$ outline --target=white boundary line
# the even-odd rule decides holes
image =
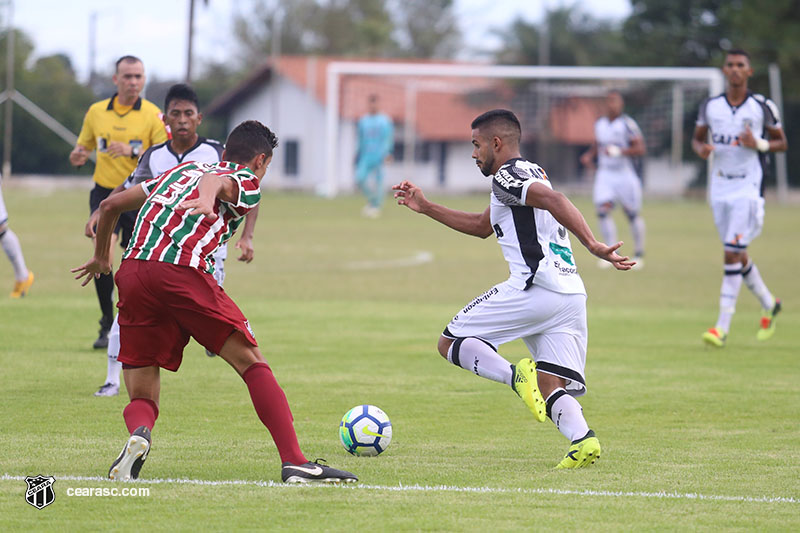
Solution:
[[[349,270],[364,270],[377,269],[416,266],[434,261],[434,256],[431,252],[425,251],[420,251],[409,257],[392,259],[374,260],[365,260],[346,263],[345,268]]]
[[[310,485],[288,484],[273,481],[237,480],[217,480],[177,479],[168,478],[140,480],[132,482],[138,484],[178,484],[208,486],[255,486],[271,488],[322,487],[334,487],[351,490],[367,490],[405,492],[440,492],[463,493],[503,494],[563,495],[663,499],[762,503],[784,503],[795,504],[800,503],[800,499],[793,497],[766,497],[711,495],[696,493],[625,491],[581,490],[542,488],[528,488],[464,487],[444,485],[396,485],[388,486],[356,483],[343,485],[314,484]],[[108,478],[83,476],[55,476],[56,480],[75,481],[110,482]],[[24,481],[25,477],[7,474],[3,474],[0,481]]]

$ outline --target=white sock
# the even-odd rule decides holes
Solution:
[[[549,395],[546,401],[547,407],[547,413],[560,432],[571,442],[581,439],[590,431],[582,412],[582,408],[578,401],[567,393],[564,388],[558,388]]]
[[[107,366],[107,375],[105,383],[111,383],[116,385],[120,385],[120,375],[122,364],[117,360],[120,348],[118,314],[114,319],[108,335],[108,340],[107,357],[108,361]]]
[[[28,277],[28,270],[26,266],[24,258],[19,240],[15,233],[8,227],[0,236],[0,243],[3,249],[13,266],[16,280],[19,281],[26,281]]]
[[[763,309],[771,311],[775,304],[775,298],[765,284],[756,265],[751,259],[742,271],[742,277],[744,282],[747,287],[759,300]]]
[[[645,223],[643,217],[637,214],[630,222],[630,225],[634,243],[634,255],[640,257],[644,255],[645,245]]]
[[[610,245],[617,243],[617,232],[615,223],[610,213],[603,215],[598,215],[599,219],[600,232],[606,244]]]
[[[511,386],[512,382],[512,371],[511,364],[494,350],[490,345],[479,339],[472,337],[455,339],[448,351],[448,361],[482,377]]]
[[[726,264],[724,268],[725,273],[721,286],[719,306],[719,314],[716,327],[726,333],[729,331],[731,320],[735,312],[736,303],[741,286],[743,278],[741,274],[742,266],[740,263]]]

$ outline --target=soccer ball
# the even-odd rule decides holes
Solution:
[[[392,437],[392,424],[384,411],[373,405],[359,405],[348,411],[341,420],[339,428],[339,435],[341,443],[348,452],[357,456],[375,456],[383,452],[390,444]]]

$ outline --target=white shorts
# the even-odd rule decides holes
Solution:
[[[586,316],[586,294],[560,294],[535,285],[527,290],[517,290],[504,281],[472,301],[453,318],[443,333],[448,338],[474,337],[484,340],[496,348],[504,343],[519,339],[524,341],[537,365],[537,370],[564,378],[567,382],[567,392],[576,397],[586,392],[584,373],[588,335]]]
[[[764,217],[764,199],[760,197],[740,197],[731,199],[711,200],[711,206],[715,224],[720,238],[726,251],[743,251],[761,233]]]
[[[628,214],[636,214],[641,210],[642,200],[642,182],[635,173],[628,171],[621,171],[597,170],[593,190],[593,202],[597,206],[607,203],[619,203]]]
[[[215,270],[213,275],[219,286],[222,287],[224,282],[225,277],[224,264],[227,257],[227,242],[222,245],[214,252],[215,266]]]

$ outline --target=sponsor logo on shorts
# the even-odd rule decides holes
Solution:
[[[471,302],[463,309],[461,314],[466,314],[472,309],[481,303],[486,301],[494,295],[498,294],[499,290],[495,287],[494,287],[482,295],[476,298]]]

